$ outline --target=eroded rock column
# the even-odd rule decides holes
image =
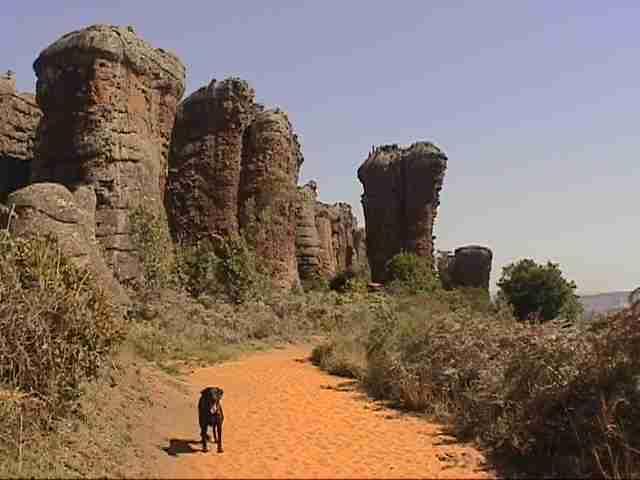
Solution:
[[[449,268],[452,285],[455,287],[466,287],[481,288],[487,290],[489,289],[489,285],[493,253],[488,247],[473,245],[456,248],[454,258]]]
[[[374,282],[384,282],[386,278],[386,262],[396,254],[402,251],[414,252],[418,255],[428,257],[433,263],[433,227],[439,203],[439,193],[442,187],[447,161],[446,155],[436,146],[428,142],[418,142],[405,149],[394,145],[375,148],[358,170],[358,177],[364,188],[362,199],[365,217],[366,229],[367,253]]]
[[[9,71],[5,74],[0,76],[0,203],[6,201],[7,195],[12,192],[27,185],[30,179],[31,164],[33,160],[37,129],[42,115],[41,111],[36,102],[35,96],[27,93],[17,93],[16,88],[16,81],[13,72]]]
[[[211,234],[233,236],[238,234],[238,199],[243,152],[243,139],[246,130],[256,113],[255,91],[244,81],[234,77],[220,82],[213,81],[207,86],[196,91],[181,103],[178,110],[171,150],[166,202],[172,233],[176,240],[188,243],[192,243]]]
[[[90,185],[96,193],[96,234],[109,264],[120,280],[130,280],[140,275],[137,253],[130,239],[129,213],[139,206],[164,218],[163,198],[167,173],[168,152],[177,104],[184,91],[185,68],[177,57],[161,49],[156,49],[137,37],[133,29],[103,25],[95,25],[65,35],[42,52],[34,64],[37,79],[37,100],[44,114],[40,128],[38,154],[32,169],[32,181],[60,182],[72,191]]]
[[[278,109],[259,112],[249,127],[245,139],[239,193],[239,225],[244,236],[254,247],[259,257],[269,263],[275,284],[283,288],[288,288],[299,285],[296,252],[296,231],[297,183],[300,169],[303,159],[299,143],[285,112]]]

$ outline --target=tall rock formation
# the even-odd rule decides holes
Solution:
[[[296,204],[298,175],[303,159],[299,143],[286,114],[278,109],[259,112],[249,127],[245,139],[238,197],[240,230],[254,247],[258,256],[269,262],[275,283],[281,288],[289,288],[299,285],[300,281],[297,268],[296,253]]]
[[[321,277],[321,262],[320,258],[321,252],[321,244],[316,221],[317,186],[315,182],[311,181],[298,189],[297,213],[296,236],[296,252],[299,276],[301,280],[310,280]]]
[[[166,202],[173,237],[177,240],[189,244],[215,234],[227,237],[242,235],[254,246],[259,257],[269,262],[275,285],[286,289],[299,284],[296,262],[296,188],[300,166],[303,160],[299,143],[285,112],[278,109],[266,110],[255,102],[255,91],[244,81],[234,77],[218,83],[214,81],[187,98],[179,107],[173,138],[170,160]]]
[[[358,228],[354,231],[353,236],[354,250],[356,270],[366,269],[368,265],[366,246],[366,233],[364,228]]]
[[[13,209],[15,217],[10,221],[10,231],[15,235],[23,237],[46,234],[53,235],[57,240],[61,250],[76,266],[87,269],[93,273],[99,287],[103,288],[115,304],[124,305],[129,304],[129,298],[115,278],[102,257],[94,234],[95,222],[94,218],[95,210],[90,207],[95,204],[95,195],[92,189],[85,187],[77,189],[75,195],[62,185],[49,183],[36,183],[11,193],[6,203]],[[81,209],[78,205],[78,201],[85,205]]]
[[[233,77],[220,82],[213,81],[207,86],[201,88],[185,99],[178,108],[171,149],[166,203],[172,234],[176,240],[192,243],[213,233],[225,236],[238,234],[238,199],[243,150],[243,138],[246,130],[256,113],[255,92],[245,81]]]
[[[42,116],[34,95],[26,93],[17,93],[16,88],[16,83],[13,72],[9,71],[5,74],[0,76],[0,202],[5,201],[9,193],[25,186],[29,183],[31,166],[34,156],[34,149],[38,125]]]
[[[184,91],[185,69],[177,57],[161,49],[156,49],[137,37],[133,29],[103,25],[95,25],[65,35],[44,50],[34,63],[37,79],[37,100],[44,114],[40,127],[38,153],[32,169],[32,180],[38,182],[56,182],[67,186],[72,192],[84,185],[93,186],[96,194],[96,234],[110,265],[120,280],[128,280],[140,276],[139,265],[135,249],[130,240],[129,212],[142,204],[149,211],[164,216],[163,195],[165,189],[168,150],[178,102]]]
[[[367,252],[374,282],[384,282],[387,276],[385,267],[388,260],[401,251],[413,252],[420,256],[429,257],[433,263],[433,226],[439,203],[439,194],[441,190],[447,163],[447,157],[438,147],[428,142],[418,142],[405,149],[394,145],[375,148],[358,170],[358,177],[364,188],[362,200],[365,215]]]

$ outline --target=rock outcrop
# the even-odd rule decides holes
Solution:
[[[317,187],[315,182],[310,182],[306,185],[299,188],[298,197],[296,244],[298,263],[298,271],[302,280],[310,280],[314,278],[330,279],[342,271],[355,269],[357,263],[356,240],[357,221],[348,204],[344,203],[338,203],[330,205],[317,200]]]
[[[36,183],[11,193],[8,197],[7,203],[13,210],[14,215],[10,223],[10,230],[14,235],[25,237],[41,234],[51,234],[56,238],[62,251],[76,266],[87,269],[93,273],[99,286],[105,290],[115,304],[125,305],[129,304],[129,298],[105,263],[99,251],[99,247],[94,235],[95,221],[95,209],[91,210],[91,205],[95,205],[95,193],[89,188],[78,189],[75,196],[65,187],[59,184],[45,183]],[[83,208],[78,207],[78,203],[83,203]]]
[[[357,227],[357,222],[348,204],[342,202],[331,205],[317,201],[316,206],[316,225],[320,242],[320,273],[325,278],[330,278],[343,271],[352,269],[354,265],[354,232]]]
[[[449,289],[464,287],[481,288],[488,291],[493,255],[491,250],[486,247],[474,245],[458,247],[454,253],[447,251],[439,251],[437,263],[438,272],[444,288]]]
[[[96,235],[106,255],[106,260],[120,280],[130,280],[140,276],[138,258],[130,239],[129,213],[141,204],[148,211],[164,216],[163,196],[165,189],[168,150],[178,102],[184,91],[185,69],[177,57],[161,49],[156,49],[137,37],[133,29],[103,25],[95,25],[65,35],[42,52],[34,63],[37,80],[37,100],[44,114],[40,126],[38,151],[32,169],[32,181],[37,182],[55,182],[67,186],[72,192],[83,186],[93,187],[96,195]]]
[[[468,287],[481,288],[487,290],[489,289],[489,285],[493,254],[489,248],[475,245],[456,248],[453,262],[450,266],[451,280],[454,287]]]
[[[438,147],[428,142],[418,142],[407,148],[402,148],[395,145],[374,148],[366,160],[358,170],[358,177],[364,188],[362,199],[365,217],[367,250],[373,282],[385,282],[387,275],[385,266],[388,260],[401,251],[413,252],[420,256],[429,257],[433,263],[433,227],[448,158]]]
[[[255,249],[259,257],[269,262],[275,285],[286,288],[300,284],[296,262],[296,188],[300,166],[303,160],[299,143],[285,112],[278,109],[266,110],[255,102],[255,91],[244,81],[233,77],[220,82],[213,81],[190,96],[179,106],[170,158],[166,203],[173,237],[178,241],[190,244],[213,235],[228,237],[243,235]]]
[[[34,95],[26,93],[17,93],[16,88],[16,82],[13,74],[10,70],[4,75],[0,75],[0,202],[5,201],[8,194],[27,185],[29,181],[37,130],[42,114],[38,106]]]
[[[300,281],[297,268],[296,249],[296,204],[298,175],[303,159],[299,143],[286,114],[278,109],[259,112],[249,127],[245,139],[242,167],[239,188],[239,226],[244,236],[253,246],[258,256],[268,262],[276,285],[282,288],[290,288],[299,285]]]
[[[212,234],[226,236],[238,234],[238,200],[243,151],[243,140],[246,130],[256,113],[254,90],[244,81],[234,78],[218,82],[213,80],[208,86],[201,88],[185,99],[178,108],[169,162],[169,173],[166,202],[169,221],[174,239],[190,244]]]

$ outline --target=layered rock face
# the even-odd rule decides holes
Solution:
[[[433,226],[439,203],[439,194],[441,190],[447,163],[447,157],[439,148],[428,142],[418,142],[405,149],[394,145],[375,148],[358,170],[358,177],[364,188],[362,200],[365,215],[367,252],[374,282],[384,282],[387,276],[385,266],[388,260],[401,251],[413,252],[421,256],[429,257],[433,262]]]
[[[239,79],[232,78],[220,82],[212,81],[209,85],[198,90],[183,101],[178,108],[171,149],[166,203],[172,234],[176,240],[192,243],[212,233],[225,236],[238,234],[238,199],[243,149],[243,139],[246,129],[255,116],[255,92],[247,83]]]
[[[9,71],[4,75],[0,75],[0,202],[5,201],[8,194],[27,185],[29,181],[37,130],[42,114],[38,106],[34,95],[25,93],[17,93],[14,74]]]
[[[298,198],[296,244],[298,263],[298,269],[301,279],[308,280],[315,278],[331,279],[339,272],[355,269],[357,262],[356,239],[357,221],[348,204],[340,203],[331,205],[317,201],[317,187],[315,182],[309,182],[306,186],[299,188]]]
[[[341,202],[331,205],[320,202],[316,203],[316,224],[321,246],[320,258],[321,268],[321,274],[326,278],[330,278],[343,271],[350,270],[354,267],[354,233],[357,228],[357,221],[351,210],[350,205]]]
[[[456,248],[453,261],[449,268],[452,283],[454,287],[468,287],[481,288],[487,290],[489,289],[489,284],[493,254],[489,248],[481,246],[472,245]]]
[[[301,280],[310,280],[321,276],[320,264],[321,244],[316,221],[317,186],[315,182],[311,181],[298,189],[296,233],[296,250],[298,269]]]
[[[297,186],[299,170],[303,160],[300,147],[287,116],[283,111],[277,109],[259,112],[249,127],[245,139],[242,167],[239,188],[239,223],[241,231],[254,247],[258,256],[269,262],[276,286],[288,288],[299,285],[296,254],[296,214]]]
[[[215,80],[186,99],[179,107],[171,150],[166,202],[173,236],[176,240],[189,244],[212,235],[231,237],[242,235],[254,246],[258,256],[269,262],[275,285],[285,288],[299,284],[296,260],[296,188],[300,166],[303,160],[299,143],[285,112],[278,109],[266,110],[254,101],[255,93],[246,82],[236,78],[231,78],[218,83]]]
[[[103,248],[107,261],[121,281],[138,277],[140,273],[136,252],[130,241],[129,213],[142,204],[146,210],[164,216],[163,196],[165,188],[168,150],[178,102],[184,91],[185,68],[177,57],[161,49],[156,49],[136,36],[132,29],[102,25],[95,25],[65,35],[42,52],[34,64],[37,79],[37,100],[44,114],[40,126],[38,153],[32,167],[32,181],[37,182],[54,182],[66,185],[72,192],[83,186],[92,186],[96,195],[96,235]]]
[[[83,187],[77,190],[75,195],[62,185],[49,183],[37,183],[16,191],[9,195],[7,203],[13,210],[15,215],[10,221],[10,231],[17,236],[26,237],[41,234],[52,234],[57,240],[62,252],[78,267],[87,269],[94,274],[98,284],[116,304],[125,305],[129,303],[129,298],[115,278],[101,256],[94,233],[95,223],[95,194],[91,188]],[[83,204],[82,208],[78,207],[78,202]]]

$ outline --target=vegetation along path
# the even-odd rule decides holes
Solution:
[[[154,475],[176,478],[229,477],[364,478],[422,477],[437,478],[490,478],[493,474],[483,468],[484,460],[480,453],[469,446],[459,444],[442,433],[441,427],[427,422],[423,419],[392,410],[368,399],[354,387],[354,383],[322,372],[309,362],[310,346],[290,346],[283,349],[254,354],[241,359],[194,371],[188,376],[194,405],[199,391],[204,386],[221,386],[225,391],[223,404],[225,412],[224,454],[215,453],[215,446],[207,453],[201,452],[195,410],[168,411],[156,434],[164,437],[167,453],[148,466]]]

